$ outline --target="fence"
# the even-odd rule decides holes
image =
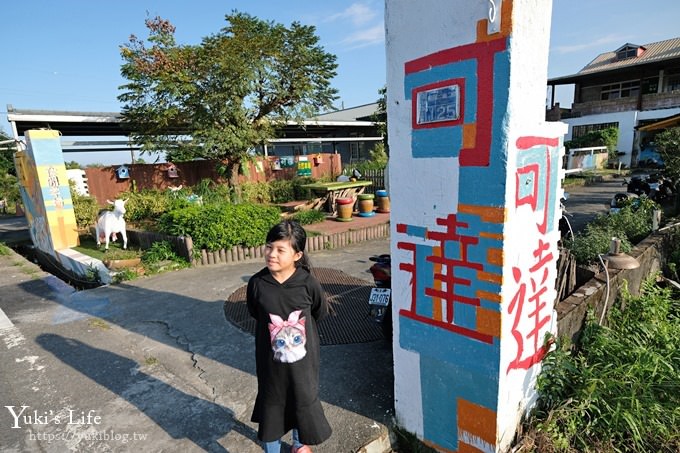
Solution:
[[[372,170],[367,170],[362,173],[362,179],[372,182],[372,185],[367,187],[366,188],[364,193],[368,193],[375,194],[376,190],[380,190],[385,188],[385,169],[370,169]]]
[[[263,259],[265,246],[251,247],[235,246],[229,249],[223,249],[215,251],[210,251],[203,249],[194,251],[191,237],[187,236],[178,237],[165,235],[160,233],[131,230],[126,230],[130,243],[137,244],[143,249],[149,248],[155,241],[166,241],[170,242],[175,252],[189,261],[195,266],[247,261]],[[311,236],[307,238],[306,251],[311,252],[342,247],[359,242],[390,237],[390,223],[378,225],[327,235]]]

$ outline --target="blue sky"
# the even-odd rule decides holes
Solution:
[[[335,107],[348,107],[375,102],[379,88],[385,84],[385,62],[383,16],[384,0],[291,0],[284,2],[273,0],[127,0],[107,1],[85,0],[23,0],[2,3],[0,10],[4,19],[0,32],[0,41],[4,46],[3,70],[0,74],[0,129],[9,132],[9,124],[6,120],[6,105],[10,104],[19,109],[67,110],[76,111],[118,111],[120,106],[116,98],[121,84],[119,46],[127,41],[130,34],[146,38],[145,17],[158,15],[171,21],[176,27],[177,42],[184,44],[197,44],[202,37],[220,30],[225,24],[224,16],[234,9],[288,25],[295,20],[315,26],[325,49],[337,56],[338,74],[332,84],[341,92]],[[552,77],[575,73],[600,53],[615,49],[627,42],[643,44],[680,36],[680,0],[648,0],[644,2],[623,2],[619,0],[554,0],[548,75]],[[557,90],[557,100],[567,107],[571,100],[571,89]]]

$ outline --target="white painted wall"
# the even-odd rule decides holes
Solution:
[[[680,108],[675,108],[671,109],[663,109],[643,111],[632,111],[590,115],[577,118],[569,118],[561,120],[570,126],[565,140],[570,140],[572,136],[572,126],[617,122],[619,123],[619,137],[617,145],[618,150],[625,153],[621,158],[621,162],[629,167],[631,166],[631,161],[635,144],[635,128],[641,120],[660,119],[680,113]]]

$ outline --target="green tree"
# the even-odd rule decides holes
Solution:
[[[378,92],[379,96],[377,110],[373,115],[373,119],[377,124],[377,131],[383,138],[383,144],[384,146],[382,150],[389,157],[388,129],[387,124],[387,87],[383,86]]]
[[[337,92],[329,83],[336,74],[336,57],[322,49],[314,27],[294,22],[288,27],[234,11],[225,17],[227,24],[220,32],[206,37],[197,45],[178,45],[175,40],[175,27],[168,21],[159,17],[145,20],[150,35],[146,41],[133,36],[121,48],[123,63],[121,73],[128,83],[122,85],[119,100],[124,104],[122,113],[132,139],[144,151],[162,151],[170,162],[197,158],[214,159],[222,162],[222,170],[234,187],[241,163],[248,159],[253,149],[275,135],[276,126],[290,120],[299,121],[331,106]]]
[[[654,140],[656,146],[664,162],[666,170],[669,176],[674,177],[680,176],[680,127],[675,127],[673,128],[669,128],[657,134]]]
[[[69,162],[65,162],[65,168],[68,169],[79,169],[81,168],[80,164],[76,161],[67,161]]]
[[[14,166],[13,155],[17,147],[13,144],[5,144],[0,146],[0,176],[7,174],[16,175],[15,164]],[[0,142],[10,140],[10,137],[5,134],[1,129],[0,131]]]
[[[587,147],[606,146],[611,157],[616,157],[616,148],[618,141],[619,132],[618,128],[607,128],[602,130],[592,131],[587,133],[582,136],[573,139],[564,143],[565,148],[570,149]]]

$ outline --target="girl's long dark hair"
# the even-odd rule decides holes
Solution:
[[[304,229],[296,220],[284,220],[270,229],[266,238],[266,242],[267,244],[281,240],[286,240],[290,241],[291,245],[295,252],[302,252],[302,257],[295,262],[296,267],[301,267],[308,271],[311,269],[311,263],[305,251],[306,241],[307,237]]]

